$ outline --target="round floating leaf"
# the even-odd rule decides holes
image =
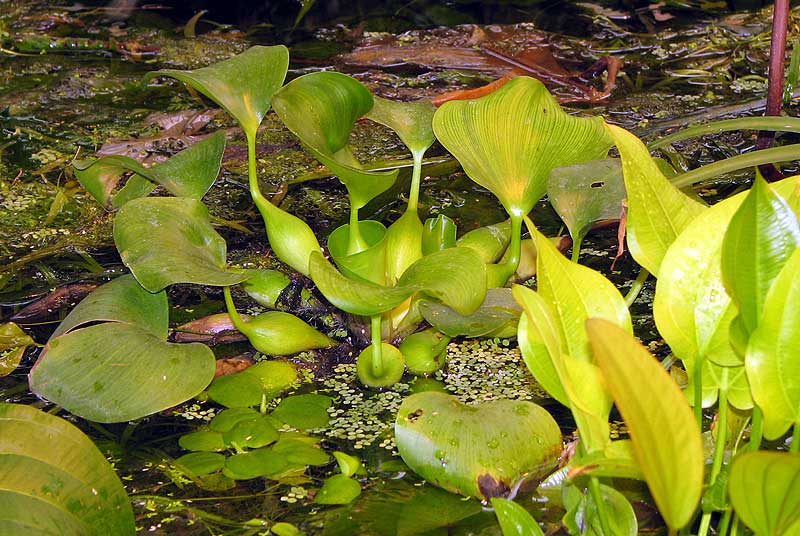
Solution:
[[[284,470],[290,463],[283,454],[276,452],[272,449],[257,449],[244,453],[236,454],[227,458],[223,472],[227,476],[236,480],[246,480],[264,476],[268,476],[277,474]]]
[[[358,281],[347,278],[337,271],[325,258],[320,251],[311,254],[309,266],[311,277],[322,294],[336,307],[349,313],[365,316],[370,316],[390,310],[403,302],[417,290],[415,287],[387,287],[364,281]]]
[[[535,79],[523,76],[515,78],[496,91],[479,99],[447,102],[436,111],[433,121],[433,128],[439,141],[459,160],[468,176],[497,196],[507,211],[520,216],[527,214],[545,193],[547,178],[552,169],[585,161],[603,159],[612,144],[600,118],[580,118],[565,113],[543,84]]]
[[[666,251],[679,234],[698,216],[705,210],[705,206],[682,192],[670,183],[644,145],[636,136],[619,127],[612,125],[605,125],[620,153],[627,196],[627,242],[632,255],[636,262],[658,278],[661,263]]]
[[[307,465],[316,466],[327,464],[330,460],[330,456],[321,449],[305,440],[291,437],[283,433],[281,439],[270,449],[284,456],[290,463],[305,466]]]
[[[180,466],[195,476],[202,476],[210,474],[220,470],[225,466],[225,456],[214,452],[192,452],[182,456],[175,460],[175,464]]]
[[[326,479],[314,499],[317,504],[337,504],[339,505],[348,504],[361,494],[361,487],[359,482],[342,474],[337,474]]]
[[[745,365],[754,400],[763,411],[765,438],[772,440],[777,439],[788,431],[791,426],[800,426],[800,277],[800,247],[794,252],[775,279],[764,301],[763,316],[750,338],[745,357]]]
[[[240,420],[227,431],[223,433],[223,439],[227,445],[235,446],[241,448],[260,448],[275,442],[279,439],[279,433],[270,420],[264,414],[259,414],[252,418]]]
[[[208,209],[199,201],[187,198],[143,198],[131,201],[121,208],[114,221],[114,239],[123,261],[143,287],[152,292],[156,292],[171,284],[180,283],[194,283],[206,285],[227,286],[243,281],[249,276],[245,273],[234,273],[226,270],[226,242],[210,225]]]
[[[277,270],[265,269],[255,270],[250,272],[250,277],[242,283],[242,287],[249,296],[262,306],[274,309],[277,301],[281,293],[291,282],[290,278],[285,274]]]
[[[220,404],[230,408],[252,407],[261,403],[264,390],[258,377],[248,374],[246,374],[247,370],[238,373],[226,375],[215,378],[208,390],[208,394],[211,399]]]
[[[422,392],[407,397],[400,407],[395,425],[395,435],[399,452],[406,464],[426,480],[447,490],[464,495],[488,499],[499,496],[507,496],[517,481],[523,477],[540,478],[549,473],[556,465],[561,448],[561,435],[557,423],[542,407],[527,401],[499,400],[473,406],[466,406],[450,395],[434,392]]]
[[[729,478],[729,493],[732,504],[738,516],[759,536],[800,536],[800,454],[758,451],[746,453],[736,458],[733,463]]]
[[[182,435],[179,440],[179,444],[183,449],[198,452],[216,452],[225,450],[226,448],[222,433],[214,431],[203,430]]]
[[[134,536],[136,530],[131,505],[121,482],[103,455],[89,438],[69,422],[27,406],[0,403],[0,487],[3,491],[3,498],[0,502],[0,534],[53,534]]]
[[[594,355],[602,371],[604,380],[629,430],[634,456],[642,471],[661,514],[671,529],[678,530],[690,521],[699,503],[703,487],[704,457],[702,440],[698,426],[682,392],[663,368],[631,334],[609,321],[602,319],[591,319],[585,323]]]
[[[212,431],[224,433],[228,431],[239,422],[252,419],[260,415],[258,411],[248,407],[233,407],[222,411],[216,415],[209,423],[209,427]]]
[[[263,391],[267,401],[271,400],[289,388],[297,381],[298,376],[296,366],[286,361],[274,360],[269,361],[262,361],[246,369],[243,373],[255,376],[261,381]]]
[[[224,61],[202,68],[190,71],[170,70],[162,70],[149,73],[145,76],[145,80],[157,76],[169,76],[189,85],[218,104],[237,120],[248,135],[255,135],[259,125],[269,109],[273,95],[282,85],[288,68],[289,56],[288,50],[284,45],[268,46],[255,46],[242,53]]]
[[[296,395],[285,398],[281,401],[272,413],[274,417],[295,428],[301,429],[322,428],[327,426],[330,419],[327,409],[331,406],[332,402],[331,398],[327,396],[316,394],[303,394],[301,395]]]
[[[491,504],[494,509],[503,534],[503,536],[544,536],[544,534],[536,521],[529,512],[519,505],[510,500],[494,496],[491,500]]]
[[[50,340],[30,375],[30,386],[34,392],[89,420],[100,422],[120,422],[136,419],[169,408],[193,397],[203,390],[213,379],[215,367],[214,355],[207,346],[200,344],[172,344],[129,324],[107,323],[83,328]]]

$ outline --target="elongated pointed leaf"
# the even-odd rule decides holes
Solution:
[[[364,316],[370,316],[382,313],[395,307],[404,301],[416,291],[417,287],[387,287],[364,281],[358,281],[347,278],[337,271],[325,258],[321,252],[313,252],[310,258],[310,273],[312,278],[320,291],[333,305],[347,312]]]
[[[3,491],[0,503],[0,534],[39,534],[106,535],[133,536],[136,531],[131,505],[121,482],[106,459],[89,438],[69,422],[27,406],[0,403],[0,487]]]
[[[768,439],[776,439],[783,435],[791,426],[800,424],[800,278],[800,249],[796,249],[775,279],[765,299],[760,323],[751,336],[746,352],[745,365],[752,390],[753,397],[763,411],[764,419],[764,436]]]
[[[729,477],[729,496],[737,514],[759,536],[800,536],[800,454],[759,451],[744,454],[734,460]]]
[[[248,274],[229,272],[226,268],[226,242],[210,225],[208,210],[200,201],[187,198],[144,198],[130,201],[118,213],[114,223],[114,239],[123,261],[131,270],[141,285],[151,292],[156,292],[173,283],[194,283],[210,285],[228,286],[247,279]]]
[[[704,458],[702,441],[696,421],[679,388],[660,365],[633,336],[612,323],[602,319],[589,319],[586,324],[593,353],[615,402],[627,425],[631,438],[635,458],[640,466],[661,514],[671,529],[680,529],[690,521],[699,502],[703,484]]]
[[[738,306],[742,320],[742,326],[749,334],[755,329],[761,317],[766,296],[772,282],[800,243],[800,224],[792,209],[781,196],[758,175],[752,188],[732,218],[723,240],[721,258],[723,279],[727,290]]]
[[[412,153],[420,156],[436,141],[432,126],[432,121],[436,108],[430,100],[424,99],[407,102],[395,101],[382,98],[378,96],[373,96],[375,106],[366,114],[367,118],[384,125],[395,131]]]
[[[611,142],[600,118],[581,118],[566,114],[540,81],[522,76],[515,78],[496,91],[479,99],[447,102],[438,109],[434,116],[433,129],[440,142],[459,160],[468,176],[497,196],[508,212],[520,215],[528,213],[545,192],[548,175],[553,168],[606,157]]]
[[[98,288],[81,301],[59,325],[53,333],[51,339],[91,322],[108,321],[136,324],[143,330],[163,339],[168,337],[168,304],[165,292],[151,293],[145,291],[132,275],[126,274]]]
[[[398,170],[383,172],[373,172],[363,171],[349,148],[349,137],[355,121],[366,114],[373,106],[373,97],[364,85],[353,78],[340,73],[324,71],[312,73],[296,78],[275,94],[274,101],[275,110],[287,127],[299,138],[315,157],[328,167],[346,186],[353,207],[358,210],[376,196],[390,187],[397,178]]]
[[[32,391],[87,419],[98,422],[121,422],[136,419],[174,406],[196,395],[210,383],[214,376],[215,362],[214,355],[208,347],[200,343],[184,344],[171,344],[133,325],[120,323],[105,323],[76,330],[49,341],[30,376],[30,384]]]
[[[478,309],[484,300],[486,292],[486,271],[484,263],[474,251],[468,248],[453,247],[442,250],[423,257],[410,266],[399,280],[399,286],[418,288],[424,293],[437,299],[464,316],[470,314]]]
[[[415,211],[407,211],[387,229],[385,238],[386,256],[385,262],[387,283],[393,284],[398,280],[409,266],[422,257],[422,243],[423,225]]]
[[[679,234],[705,209],[704,205],[688,196],[676,188],[666,179],[642,142],[634,135],[619,127],[607,124],[607,129],[619,151],[621,157],[628,205],[627,224],[627,242],[632,255],[636,262],[658,278],[661,263],[666,251]]]
[[[536,521],[530,513],[521,506],[511,500],[497,497],[491,499],[491,503],[499,522],[503,536],[544,536],[544,534]]]
[[[274,46],[255,46],[236,56],[213,65],[192,71],[162,70],[149,73],[145,76],[145,80],[157,76],[169,76],[189,85],[218,104],[237,120],[248,135],[255,135],[258,127],[270,107],[273,94],[280,88],[283,83],[288,67],[289,56],[288,49],[282,45]]]

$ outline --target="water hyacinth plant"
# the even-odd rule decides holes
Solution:
[[[516,337],[525,364],[541,388],[571,413],[578,432],[575,452],[563,457],[561,429],[546,409],[527,400],[500,400],[466,406],[447,393],[417,392],[399,403],[394,428],[397,448],[406,465],[433,485],[492,504],[503,534],[541,534],[542,528],[514,498],[520,489],[542,479],[542,494],[556,490],[565,511],[561,524],[570,534],[637,534],[634,500],[655,505],[671,534],[736,534],[741,520],[759,534],[800,534],[800,514],[795,497],[800,474],[800,282],[800,176],[768,184],[758,177],[752,188],[709,207],[674,186],[701,175],[672,176],[636,136],[601,119],[567,114],[539,81],[522,75],[483,97],[435,106],[429,101],[395,102],[373,95],[360,81],[339,72],[314,72],[285,83],[289,61],[287,48],[258,46],[220,63],[192,71],[161,70],[148,77],[170,77],[188,85],[227,111],[243,130],[248,152],[248,190],[264,221],[270,249],[283,265],[277,270],[247,270],[228,263],[227,247],[202,200],[219,173],[226,138],[221,132],[150,168],[124,156],[74,162],[76,178],[101,205],[114,212],[114,242],[129,273],[101,286],[71,311],[51,336],[30,376],[31,391],[75,414],[100,423],[136,420],[202,395],[224,408],[200,430],[181,436],[178,466],[205,490],[228,489],[238,480],[298,478],[311,466],[328,464],[330,458],[310,431],[326,427],[332,398],[314,392],[279,398],[299,380],[294,364],[269,359],[238,373],[214,378],[214,354],[206,344],[170,342],[167,288],[178,283],[221,288],[230,322],[263,355],[280,356],[316,349],[335,351],[340,338],[282,310],[247,316],[239,314],[230,288],[239,285],[262,306],[272,309],[298,280],[319,292],[328,305],[369,324],[369,342],[355,351],[358,379],[367,387],[390,388],[407,373],[429,375],[440,369],[451,337]],[[259,124],[271,108],[307,151],[341,181],[349,195],[349,221],[321,242],[307,223],[272,202],[262,193],[255,160]],[[577,263],[580,244],[591,223],[620,209],[623,197],[627,206],[628,247],[644,274],[657,277],[653,311],[658,330],[683,368],[674,365],[670,375],[635,338],[628,304],[614,284],[597,271]],[[510,219],[459,235],[455,222],[441,215],[421,221],[419,203],[424,156],[437,139],[459,162],[467,176],[496,196]],[[411,184],[403,214],[391,224],[360,219],[359,210],[394,184],[399,171],[366,171],[349,144],[355,123],[366,118],[394,130],[413,156]],[[128,503],[101,456],[81,443],[85,463],[42,459],[30,467],[40,479],[59,472],[94,472],[71,491],[83,502],[74,522],[98,531],[133,534]],[[313,500],[319,505],[347,504],[361,497],[361,460],[336,451],[339,472],[324,481]],[[568,225],[575,247],[571,261],[534,226],[528,214],[546,193]],[[28,438],[37,422],[78,443],[83,436],[53,417],[3,404],[0,425]],[[4,474],[0,483],[12,491],[16,522],[23,522],[27,498],[15,475]],[[535,255],[536,286],[518,277],[526,243]],[[609,419],[615,404],[631,438],[612,440]],[[0,442],[0,462],[9,464],[19,445]],[[704,436],[703,408],[714,408],[717,425]],[[784,442],[779,452],[761,450],[762,439]],[[70,504],[61,496],[54,504],[61,517]],[[105,493],[97,499],[87,494],[95,482]],[[149,197],[158,184],[173,196]],[[761,497],[757,504],[747,499],[749,489]],[[114,513],[98,520],[98,507]],[[672,377],[686,376],[683,391]],[[607,157],[615,145],[621,158]],[[291,530],[275,522],[273,532]],[[587,193],[605,187],[596,199]]]

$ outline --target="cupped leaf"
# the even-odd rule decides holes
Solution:
[[[730,498],[737,515],[759,536],[797,536],[800,532],[800,454],[758,451],[744,454],[734,460],[728,481]]]
[[[168,343],[134,325],[119,323],[105,323],[76,330],[50,340],[30,375],[31,389],[41,396],[62,406],[71,412],[96,422],[120,422],[136,419],[177,405],[200,393],[213,379],[215,367],[214,355],[208,347],[199,343],[183,344]]]
[[[634,135],[619,127],[612,125],[605,125],[620,153],[627,196],[627,242],[632,255],[636,262],[658,278],[661,263],[668,248],[680,233],[698,216],[705,210],[705,206],[674,187],[663,174],[643,143]]]
[[[366,114],[367,118],[390,128],[397,133],[400,138],[413,154],[421,156],[436,141],[432,126],[432,119],[437,107],[428,99],[420,99],[415,101],[405,102],[389,100],[373,95],[374,104],[371,110]]]
[[[347,477],[351,477],[357,474],[366,474],[361,461],[358,457],[352,456],[340,451],[336,451],[332,453],[336,460],[342,474]]]
[[[515,502],[504,498],[495,497],[491,499],[491,504],[494,509],[503,534],[503,536],[544,536],[544,534],[536,521],[529,512]]]
[[[167,298],[164,292],[151,293],[145,291],[132,275],[126,274],[98,288],[81,301],[59,325],[50,338],[57,337],[85,324],[102,321],[135,324],[143,330],[163,339],[168,337],[168,316],[169,312]]]
[[[473,250],[468,248],[452,247],[424,256],[409,267],[398,282],[399,287],[418,288],[425,294],[441,301],[462,315],[468,315],[477,310],[483,302],[486,294],[486,270],[483,261]]]
[[[226,267],[226,242],[210,225],[208,208],[199,201],[188,198],[144,198],[131,201],[121,208],[114,221],[114,239],[123,261],[143,287],[151,292],[157,292],[169,285],[177,283],[194,283],[208,285],[228,286],[247,279],[248,273],[228,271]]]
[[[67,421],[27,406],[0,403],[0,486],[3,498],[0,502],[0,533],[7,534],[134,535],[136,531],[130,502],[118,477],[103,455],[88,437]]]
[[[145,76],[145,80],[157,76],[169,76],[189,85],[218,104],[234,117],[248,135],[253,136],[270,107],[273,95],[282,85],[288,68],[289,56],[288,49],[282,45],[275,46],[255,46],[236,56],[210,66],[190,71],[170,70],[162,70],[149,73]]]
[[[456,246],[456,238],[457,230],[455,222],[446,215],[439,214],[436,218],[429,218],[423,223],[422,242],[422,252],[424,256],[440,250]]]
[[[332,404],[332,399],[328,396],[317,394],[304,394],[300,395],[296,395],[285,398],[281,401],[272,413],[274,417],[295,428],[301,429],[322,428],[326,427],[330,419],[327,410]]]
[[[789,258],[800,245],[800,222],[790,206],[764,179],[757,175],[753,186],[732,218],[724,237],[721,254],[722,274],[725,287],[738,307],[741,317],[742,326],[747,333],[752,333],[761,318],[765,299],[772,283]]]
[[[796,249],[777,276],[765,298],[761,320],[750,338],[745,357],[745,366],[750,383],[753,397],[763,411],[764,421],[764,436],[770,440],[780,438],[792,425],[800,426],[800,278],[800,249]]]
[[[386,283],[387,277],[386,271],[387,251],[387,244],[386,240],[387,230],[382,223],[371,220],[359,221],[359,231],[364,242],[365,249],[353,254],[347,253],[350,241],[350,225],[346,224],[335,229],[328,237],[327,246],[331,257],[344,275],[353,279],[361,279],[382,285]]]
[[[594,356],[602,371],[605,382],[629,430],[634,454],[662,516],[672,530],[680,529],[690,521],[699,503],[703,484],[704,456],[701,435],[696,421],[679,388],[660,365],[632,335],[611,322],[603,319],[589,319],[586,324]]]
[[[548,179],[547,192],[549,201],[566,225],[573,240],[573,247],[579,247],[591,224],[600,220],[620,218],[626,193],[620,161],[616,159],[605,159],[556,168],[551,171]]]
[[[514,329],[520,317],[521,309],[512,296],[511,289],[505,288],[488,288],[485,298],[479,309],[468,315],[462,315],[445,305],[428,300],[420,300],[418,306],[425,320],[449,337],[463,336],[470,337],[479,337],[502,330],[507,327]]]
[[[507,496],[514,485],[522,478],[541,478],[554,468],[561,445],[560,431],[554,419],[541,406],[525,401],[499,400],[468,407],[450,395],[429,391],[408,396],[399,409],[395,425],[395,436],[400,455],[409,467],[429,482],[455,493],[487,499]]]
[[[553,168],[604,158],[612,144],[600,118],[579,118],[565,113],[543,84],[535,79],[523,76],[514,78],[497,91],[479,99],[447,102],[436,111],[433,121],[433,129],[440,142],[459,160],[468,176],[497,196],[507,211],[520,216],[528,213],[536,202],[545,194],[547,178]]]
[[[361,494],[361,487],[359,482],[342,474],[336,474],[326,479],[314,498],[314,501],[319,504],[348,504]]]
[[[311,276],[320,291],[333,305],[349,313],[365,316],[370,316],[388,311],[403,302],[417,290],[415,287],[387,287],[364,281],[358,281],[347,278],[337,271],[325,258],[321,252],[313,252],[310,258],[310,270]]]
[[[352,208],[358,210],[376,196],[390,187],[397,178],[398,170],[383,172],[369,172],[360,169],[360,165],[349,148],[349,137],[355,121],[366,114],[373,106],[373,97],[365,86],[350,76],[335,72],[325,71],[303,75],[290,82],[274,95],[274,108],[286,126],[301,140],[314,156],[329,168],[346,185]]]
[[[382,341],[378,350],[378,346],[373,344],[364,349],[357,358],[357,374],[360,382],[369,387],[388,387],[400,381],[404,372],[405,363],[403,355],[397,347]],[[380,366],[376,365],[376,351],[380,352]]]

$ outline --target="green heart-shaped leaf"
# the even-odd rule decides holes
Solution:
[[[194,432],[181,436],[179,440],[179,445],[184,449],[197,452],[216,452],[225,450],[226,446],[221,432],[205,430]]]
[[[796,249],[775,279],[763,303],[763,316],[750,338],[745,359],[745,364],[754,399],[763,411],[764,419],[764,436],[768,439],[779,439],[792,425],[800,427],[800,278],[800,249]]]
[[[671,530],[678,530],[690,521],[699,503],[703,487],[704,459],[703,445],[698,425],[681,391],[663,368],[629,332],[606,320],[595,318],[587,321],[586,328],[595,358],[602,372],[605,383],[629,429],[634,454],[662,516]]]
[[[254,136],[260,124],[270,107],[273,95],[282,85],[288,68],[289,56],[288,49],[282,45],[274,46],[255,46],[236,56],[210,66],[190,71],[170,70],[162,70],[148,73],[145,77],[145,81],[155,76],[169,76],[189,85],[218,104],[234,117],[249,136]]]
[[[223,433],[223,439],[226,445],[242,448],[260,448],[275,442],[279,439],[279,431],[273,426],[271,418],[259,413],[248,419],[242,419],[237,422],[227,431]]]
[[[0,377],[5,376],[13,372],[18,366],[21,361],[27,347],[35,344],[35,341],[14,323],[10,322],[4,324],[0,324]]]
[[[605,125],[620,153],[627,196],[627,241],[631,254],[638,263],[658,278],[661,263],[666,251],[679,234],[698,216],[705,210],[705,206],[674,187],[663,174],[643,143],[634,135],[619,127],[612,125]]]
[[[800,454],[794,453],[762,452],[745,453],[734,460],[729,477],[729,496],[738,516],[759,536],[800,536]]]
[[[0,502],[0,534],[111,534],[123,536],[133,536],[136,532],[131,504],[121,482],[105,457],[88,437],[67,421],[27,406],[2,403],[0,409],[0,486],[3,490],[3,498]]]
[[[497,91],[478,99],[446,102],[436,111],[433,121],[433,128],[439,141],[459,160],[468,176],[497,196],[509,214],[521,216],[528,213],[545,193],[547,178],[552,169],[585,161],[603,159],[608,152],[611,142],[600,118],[580,118],[565,113],[543,84],[535,79],[523,76],[514,78]]]
[[[338,474],[330,477],[325,480],[322,486],[315,496],[314,501],[319,504],[348,504],[361,494],[361,486],[357,481],[342,474]]]
[[[202,476],[210,474],[220,470],[225,466],[225,456],[221,454],[212,452],[191,452],[180,457],[175,460],[175,464],[190,472],[193,476]]]
[[[554,419],[541,406],[525,401],[500,400],[467,407],[451,395],[435,392],[422,392],[407,397],[399,409],[395,425],[395,436],[400,455],[409,467],[431,483],[462,495],[488,499],[499,496],[506,496],[517,481],[523,477],[536,479],[548,474],[555,466],[561,447],[560,431]]]
[[[289,466],[289,462],[286,457],[281,453],[275,452],[273,448],[259,449],[253,450],[243,453],[236,454],[227,458],[223,472],[227,476],[236,480],[246,480],[263,476],[269,476],[279,473]]]
[[[151,292],[156,292],[171,284],[180,283],[194,283],[208,285],[228,286],[246,280],[249,274],[229,272],[226,268],[226,242],[211,226],[207,207],[199,201],[187,198],[143,198],[131,201],[121,208],[114,221],[114,239],[123,261],[131,270],[141,285]]]
[[[332,405],[332,399],[324,395],[314,394],[305,394],[301,395],[296,395],[285,398],[281,401],[272,413],[274,417],[295,428],[301,429],[322,428],[326,427],[330,419],[327,409]]]

